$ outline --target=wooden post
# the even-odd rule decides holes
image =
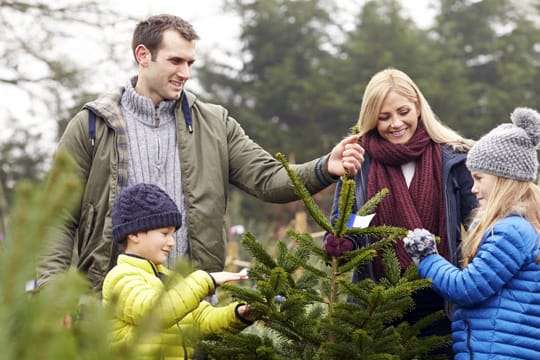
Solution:
[[[238,243],[235,239],[227,242],[227,254],[225,264],[225,271],[235,272],[238,271],[237,266],[235,262],[239,257],[239,250]]]

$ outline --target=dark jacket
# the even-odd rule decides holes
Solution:
[[[472,211],[478,204],[476,197],[472,194],[471,189],[474,181],[465,165],[466,154],[454,151],[450,146],[442,145],[443,178],[444,184],[445,208],[447,239],[449,259],[453,264],[458,265],[459,259],[458,247],[461,241],[461,228],[462,224],[466,229]],[[356,200],[353,206],[353,213],[357,212],[367,201],[367,185],[370,163],[370,157],[366,153],[364,162],[361,169],[357,174],[354,179],[356,183],[355,190]],[[353,282],[357,282],[363,278],[369,277],[374,278],[373,267],[370,262],[368,265],[354,272],[353,278]],[[338,204],[342,184],[341,180],[337,185],[331,215],[331,220],[333,224],[338,216],[339,209]],[[350,236],[355,243],[357,247],[365,246],[369,243],[370,239],[365,237],[356,237]]]

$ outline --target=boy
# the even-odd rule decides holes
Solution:
[[[175,245],[173,234],[181,225],[181,215],[175,203],[162,189],[155,185],[142,183],[127,188],[117,197],[112,210],[112,236],[124,249],[124,253],[119,256],[116,266],[106,275],[103,288],[103,305],[114,307],[113,332],[113,341],[116,346],[127,344],[137,346],[136,354],[153,358],[157,355],[165,359],[184,359],[193,357],[193,346],[187,336],[199,332],[203,335],[224,331],[238,332],[252,323],[249,306],[235,303],[222,307],[213,307],[203,299],[214,291],[218,285],[230,281],[247,279],[246,275],[227,272],[208,273],[201,270],[196,271],[185,278],[163,266],[171,250]],[[159,334],[149,337],[145,335],[133,341],[142,320],[146,319],[152,311],[152,323],[159,325]]]

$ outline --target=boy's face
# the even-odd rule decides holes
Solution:
[[[164,227],[166,228],[161,228],[150,230],[146,232],[140,232],[136,234],[129,235],[127,243],[126,252],[134,254],[145,258],[157,265],[161,265],[166,262],[170,251],[171,251],[175,244],[173,235],[176,230],[175,227]]]

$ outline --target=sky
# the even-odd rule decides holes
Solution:
[[[240,53],[239,37],[240,33],[240,24],[238,18],[223,8],[223,0],[182,0],[178,1],[164,0],[131,0],[127,9],[125,0],[102,0],[112,7],[138,17],[145,17],[150,14],[154,14],[166,12],[177,15],[192,23],[201,38],[197,44],[199,53],[203,52],[215,58],[225,56],[233,63],[240,61],[233,56]],[[433,18],[433,12],[429,8],[429,0],[402,0],[406,14],[415,19],[419,26],[424,27],[429,26]],[[346,8],[352,8],[351,12],[344,12],[344,16],[357,12],[356,8],[361,7],[367,0],[341,0],[337,3]],[[352,23],[354,19],[343,18],[347,22]],[[232,57],[225,55],[226,52],[233,53]],[[107,78],[114,79],[115,75]],[[196,72],[196,65],[193,70]]]
[[[240,31],[239,19],[222,8],[223,0],[131,0],[127,2],[123,0],[100,0],[104,5],[141,19],[151,14],[156,14],[165,12],[175,14],[191,22],[201,38],[197,44],[199,54],[204,53],[209,55],[213,58],[226,57],[234,65],[234,61],[239,61],[240,47],[239,39]],[[15,114],[30,125],[35,132],[44,133],[44,143],[54,143],[56,121],[45,121],[37,115],[25,114],[25,107],[29,102],[25,95],[10,87],[0,87],[0,96],[3,100],[0,104],[0,114]],[[88,90],[92,91],[101,92],[120,85],[136,72],[129,46],[132,29],[126,30],[125,34],[110,34],[117,37],[120,43],[125,36],[126,47],[125,60],[127,64],[133,64],[132,68],[124,65],[125,70],[104,66],[97,66],[93,76],[96,80],[88,84]],[[59,49],[74,57],[74,61],[83,63],[88,61],[88,56],[93,53],[92,40],[100,37],[95,34],[79,33],[72,42],[60,45]],[[404,4],[404,11],[422,27],[427,27],[433,18],[433,11],[428,8],[429,0],[402,0]],[[356,7],[362,6],[365,0],[339,0],[340,6],[350,7],[352,11],[345,13],[343,21],[350,24],[354,19],[346,18],[347,14],[356,13]],[[2,116],[0,122],[0,141],[10,135],[10,125],[7,121],[7,116]],[[196,89],[196,82],[191,81],[192,89]],[[80,44],[84,44],[84,49],[76,49]],[[196,65],[192,73],[196,79]]]

